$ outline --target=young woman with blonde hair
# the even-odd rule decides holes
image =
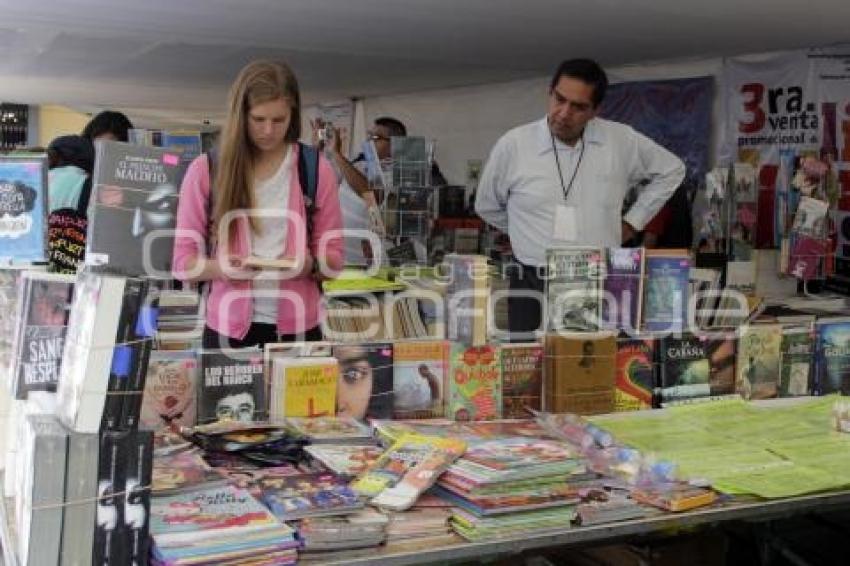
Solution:
[[[179,201],[173,263],[174,276],[186,282],[210,281],[206,307],[206,326],[203,339],[204,347],[243,347],[296,339],[321,340],[320,322],[321,310],[320,278],[331,277],[343,266],[342,224],[336,176],[330,164],[312,149],[297,142],[301,131],[300,98],[296,77],[285,64],[258,60],[242,69],[231,88],[227,116],[215,153],[198,156],[190,165],[183,181]],[[293,268],[278,270],[258,270],[245,260],[250,257],[268,260],[295,259]],[[318,160],[312,173],[317,176],[315,199],[306,195],[303,162],[307,154]]]

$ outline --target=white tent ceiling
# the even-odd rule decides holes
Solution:
[[[850,0],[747,0],[525,0],[0,0],[0,100],[34,104],[59,103],[82,109],[117,108],[163,123],[199,124],[203,118],[219,119],[229,83],[242,64],[259,57],[280,58],[290,63],[299,75],[305,103],[495,82],[548,74],[559,60],[571,56],[593,56],[609,67],[658,60],[716,56],[833,44],[850,40]]]

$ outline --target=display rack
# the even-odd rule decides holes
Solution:
[[[19,562],[17,554],[17,543],[14,531],[13,516],[14,515],[9,507],[11,500],[7,499],[0,494],[0,547],[2,547],[2,552],[3,566],[19,566]],[[4,477],[4,472],[0,472],[0,485],[2,485]]]

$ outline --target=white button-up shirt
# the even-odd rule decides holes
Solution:
[[[683,180],[686,167],[678,157],[627,125],[595,117],[587,123],[582,139],[573,148],[554,138],[565,188],[575,174],[575,180],[565,200],[553,149],[553,141],[546,118],[509,131],[497,141],[483,170],[477,190],[475,209],[481,219],[509,235],[515,256],[525,265],[544,266],[547,248],[568,245],[589,245],[601,247],[618,247],[621,243],[621,219],[640,231],[653,218]],[[576,242],[554,241],[552,231],[558,205],[577,207]],[[647,182],[640,190],[638,198],[627,214],[622,216],[623,200],[629,188]]]

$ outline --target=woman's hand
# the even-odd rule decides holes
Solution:
[[[216,262],[222,278],[234,280],[250,280],[258,276],[261,270],[253,267],[245,266],[241,258],[233,256],[221,259]]]

